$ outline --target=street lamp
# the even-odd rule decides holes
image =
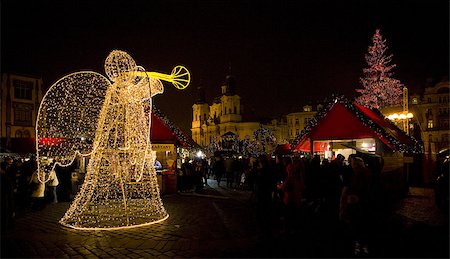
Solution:
[[[403,124],[403,129],[409,136],[409,120],[415,116],[411,113],[407,111],[405,111],[403,112],[398,114],[398,113],[391,114],[387,116],[388,119],[395,122],[402,122]]]

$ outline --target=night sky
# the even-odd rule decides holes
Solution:
[[[148,71],[170,72],[175,65],[184,64],[192,73],[192,84],[186,89],[181,91],[165,83],[165,93],[154,98],[155,104],[176,124],[189,134],[192,117],[192,109],[198,86],[204,87],[208,100],[220,95],[220,88],[230,70],[237,83],[237,90],[247,108],[255,110],[259,116],[277,116],[300,109],[308,101],[320,101],[334,93],[344,94],[351,98],[355,96],[354,88],[360,88],[359,79],[366,64],[364,57],[376,29],[380,28],[396,64],[395,77],[410,88],[410,92],[417,92],[432,78],[436,81],[449,74],[449,1],[344,1],[337,3],[322,1],[279,1],[260,3],[256,1],[145,1],[102,2],[95,1],[34,1],[2,0],[1,5],[1,71],[41,76],[47,88],[64,75],[81,70],[91,70],[104,74],[103,63],[110,50],[119,49],[126,51]]]

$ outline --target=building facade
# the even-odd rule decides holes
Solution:
[[[3,73],[1,80],[1,124],[0,124],[2,153],[3,152],[28,153],[34,149],[36,119],[39,106],[43,96],[43,82],[41,78],[33,76],[24,75],[9,73]]]
[[[441,82],[432,87],[425,88],[423,96],[415,95],[410,96],[410,109],[413,113],[416,121],[420,128],[421,138],[424,144],[425,158],[426,158],[436,162],[437,154],[449,148],[450,136],[449,116],[450,116],[450,105],[449,101],[450,97],[450,84],[450,81]]]
[[[309,105],[307,105],[303,106],[303,110],[299,112],[289,113],[287,116],[288,134],[290,142],[291,141],[302,131],[309,122],[311,120],[312,120],[319,110],[321,110],[323,106],[319,103],[314,111],[313,106]]]
[[[254,132],[262,126],[270,130],[274,135],[278,143],[286,142],[289,140],[286,120],[282,118],[272,120],[267,123],[262,123],[256,119],[250,118],[244,112],[244,106],[241,102],[241,98],[236,92],[236,84],[233,76],[227,76],[226,81],[221,87],[221,96],[215,98],[211,104],[206,103],[203,89],[199,88],[199,94],[195,103],[192,107],[193,109],[193,116],[191,132],[193,140],[203,147],[207,146],[213,142],[219,142],[222,136],[231,132],[237,136],[240,141],[246,138],[252,139]]]

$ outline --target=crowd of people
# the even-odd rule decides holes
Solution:
[[[270,239],[272,234],[273,217],[281,217],[285,223],[283,228],[292,234],[303,231],[305,226],[312,227],[309,220],[324,216],[331,225],[344,225],[353,240],[353,249],[356,254],[368,254],[368,242],[375,218],[380,209],[382,187],[380,178],[383,162],[380,157],[360,157],[355,154],[350,155],[347,159],[339,153],[334,160],[322,159],[317,155],[310,158],[302,157],[278,156],[274,158],[266,156],[261,156],[256,159],[246,159],[229,156],[218,156],[210,159],[198,158],[190,161],[186,159],[179,172],[178,183],[179,191],[192,191],[201,192],[206,185],[209,178],[216,180],[219,187],[235,190],[247,190],[252,192],[252,198],[255,202],[262,239]]]
[[[202,158],[197,158],[190,160],[186,158],[182,164],[180,170],[178,170],[178,177],[177,181],[179,192],[194,191],[198,192],[203,190],[203,187],[207,185],[207,179],[211,179],[216,180],[219,187],[225,187],[236,190],[251,190],[253,177],[252,179],[250,164],[250,160],[246,159],[231,157],[233,156],[225,157],[219,156],[208,159]]]
[[[65,201],[70,200],[69,196],[67,184],[60,186],[60,176],[62,181],[70,183],[70,174],[65,174],[60,172],[58,177],[56,171],[52,171],[46,179],[40,179],[37,173],[37,164],[34,157],[24,159],[20,157],[15,158],[6,156],[0,164],[1,200],[1,227],[2,231],[7,231],[14,227],[14,220],[17,214],[23,212],[30,210],[41,210],[45,208],[48,203],[57,203],[60,196]],[[57,193],[57,186],[61,187]]]
[[[383,164],[379,157],[363,158],[351,154],[346,161],[344,155],[338,154],[334,160],[321,159],[318,155],[311,158],[289,157],[276,156],[275,159],[265,156],[261,156],[256,159],[241,159],[230,157],[217,157],[209,162],[203,160],[203,174],[199,173],[195,179],[199,186],[204,182],[200,179],[214,178],[217,182],[218,186],[222,187],[221,182],[226,181],[225,187],[231,189],[240,189],[252,191],[252,197],[255,201],[258,220],[262,239],[270,239],[273,231],[273,217],[281,217],[285,223],[283,228],[291,234],[303,231],[308,224],[308,219],[323,217],[332,224],[342,224],[351,235],[355,254],[368,254],[368,241],[370,234],[370,226],[373,221],[374,211],[378,209],[377,198],[381,189],[380,175]]]
[[[269,240],[273,233],[273,218],[278,217],[284,221],[283,230],[294,235],[312,226],[308,220],[320,217],[326,217],[326,221],[332,224],[344,224],[354,241],[354,252],[361,254],[368,253],[368,243],[373,222],[380,203],[378,198],[382,191],[380,176],[383,165],[382,160],[376,157],[362,158],[351,154],[347,159],[339,154],[331,161],[315,156],[311,158],[302,157],[278,156],[274,158],[266,156],[249,159],[217,156],[210,159],[198,158],[191,160],[186,159],[178,173],[177,185],[180,192],[192,191],[201,192],[209,179],[216,180],[219,187],[237,190],[251,191],[251,198],[254,202],[262,239]],[[13,225],[17,205],[35,210],[43,209],[47,203],[58,202],[56,187],[60,184],[56,173],[50,175],[45,183],[39,180],[36,173],[36,161],[32,159],[27,160],[6,158],[1,164],[2,204],[2,230]]]

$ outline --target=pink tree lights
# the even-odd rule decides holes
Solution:
[[[373,45],[368,47],[368,52],[365,56],[366,61],[369,66],[368,68],[363,69],[364,75],[360,80],[364,88],[355,90],[362,95],[355,99],[358,103],[370,108],[374,108],[379,109],[384,107],[400,105],[403,85],[399,80],[392,78],[393,74],[392,69],[396,67],[396,65],[391,63],[393,54],[387,55],[387,50],[386,41],[382,36],[379,29],[377,29],[372,39]]]

